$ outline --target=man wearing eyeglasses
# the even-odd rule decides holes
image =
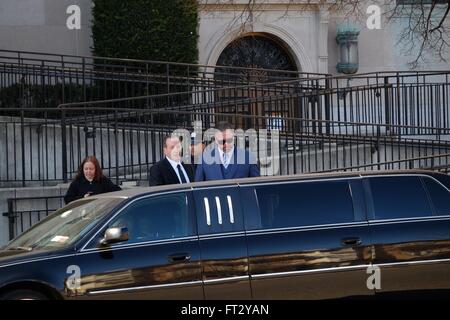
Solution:
[[[235,146],[235,142],[234,131],[229,123],[225,122],[221,122],[216,127],[217,131],[214,136],[215,140],[214,146],[206,149],[202,156],[201,163],[197,165],[195,177],[195,181],[202,181],[215,180],[230,179],[250,177],[256,177],[260,176],[260,171],[255,158],[250,152]]]

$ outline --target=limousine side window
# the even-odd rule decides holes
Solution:
[[[394,219],[431,216],[432,214],[427,195],[420,179],[418,176],[390,176],[388,177],[374,177],[368,178],[370,186],[373,203],[373,214],[375,219]]]
[[[188,195],[185,193],[176,193],[145,198],[132,204],[121,213],[110,223],[110,227],[127,226],[129,234],[129,240],[125,243],[132,243],[168,239],[195,235],[195,227],[188,209]]]
[[[348,182],[344,180],[341,181],[304,182],[262,186],[256,187],[256,191],[259,209],[261,214],[261,224],[262,228],[271,228],[290,227],[339,223],[350,222],[354,222],[354,214],[353,205]]]
[[[433,179],[428,177],[423,177],[423,181],[427,189],[435,209],[435,213],[438,215],[450,215],[450,192],[442,185]]]

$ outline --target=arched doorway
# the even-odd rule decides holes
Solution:
[[[266,69],[290,71],[299,71],[290,52],[282,42],[276,38],[263,33],[257,34],[250,34],[233,41],[223,50],[218,59],[216,65],[221,66],[226,66],[250,68]],[[296,73],[284,73],[275,71],[273,72],[268,72],[266,80],[270,80],[270,76],[274,77],[278,74],[292,77]]]
[[[278,85],[264,86],[265,83],[273,83],[297,78],[299,69],[286,45],[280,39],[265,33],[257,33],[255,34],[248,34],[229,43],[219,56],[216,64],[215,77],[216,81],[222,81],[225,86],[236,87],[249,84],[250,88],[219,91],[216,97],[216,101],[227,102],[234,102],[226,106],[220,107],[218,112],[232,114],[242,114],[256,116],[262,115],[275,117],[275,123],[284,117],[296,117],[295,101],[284,100],[279,103],[270,103],[270,96],[278,95],[283,92],[288,93],[293,89],[288,86]],[[236,127],[245,128],[259,128],[274,127],[269,123],[263,120],[247,119],[247,121],[236,121]],[[229,68],[225,67],[238,67],[243,69]],[[234,103],[241,100],[241,103]]]

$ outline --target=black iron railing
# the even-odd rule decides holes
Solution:
[[[208,88],[217,88],[235,86],[255,83],[252,73],[254,69],[246,68],[219,66],[211,66],[155,61],[64,55],[4,50],[0,50],[0,106],[17,107],[41,107],[50,108],[64,103],[123,98],[192,91]],[[322,77],[326,74],[307,73],[281,70],[259,70],[265,74],[264,82],[274,82],[289,79]]]
[[[0,50],[0,107],[19,108],[52,108],[61,104],[118,99],[111,107],[126,108],[166,108],[212,112],[233,112],[245,114],[274,115],[326,120],[440,127],[449,127],[449,71],[391,72],[379,72],[345,76],[332,76],[323,74],[215,66],[209,66],[152,61],[46,54],[27,52]],[[266,75],[255,80],[250,75],[255,72]],[[144,98],[133,100],[129,98],[140,96]]]
[[[357,171],[361,171],[392,170],[403,170],[420,169],[433,171],[448,174],[450,173],[450,152],[445,154],[417,157],[405,159],[391,161],[387,161],[369,164],[360,165],[330,170],[324,170],[318,172],[340,172]]]
[[[263,174],[268,175],[303,173],[337,169],[426,156],[439,156],[450,152],[450,128],[412,126],[408,125],[380,124],[285,117],[186,111],[103,108],[73,108],[20,110],[21,117],[10,116],[0,119],[0,182],[26,185],[30,182],[53,183],[71,180],[81,161],[87,155],[95,154],[99,159],[102,167],[107,175],[119,181],[128,180],[147,180],[151,165],[162,158],[162,137],[182,128],[180,135],[185,135],[185,141],[191,140],[188,135],[197,126],[202,133],[216,125],[218,121],[228,121],[243,131],[242,139],[259,158]],[[27,112],[40,114],[39,119],[27,117]],[[437,160],[447,164],[445,156]],[[210,137],[204,137],[205,143],[210,143]],[[12,112],[18,109],[4,109]]]
[[[44,184],[69,181],[86,155],[95,154],[108,174],[118,180],[145,180],[152,164],[161,158],[161,141],[163,136],[178,128],[192,129],[196,120],[205,129],[213,127],[219,120],[227,120],[243,130],[266,130],[270,134],[277,132],[276,143],[279,169],[271,174],[285,174],[335,169],[446,153],[449,146],[449,120],[450,108],[449,71],[393,72],[381,72],[335,77],[327,75],[271,70],[258,70],[258,83],[250,76],[255,69],[204,66],[161,62],[56,55],[0,50],[0,185],[8,186],[21,185],[37,182]]]
[[[9,210],[2,215],[8,219],[9,233],[9,239],[11,240],[19,235],[50,214],[63,206],[63,196],[41,196],[39,197],[22,197],[8,198],[7,200]]]

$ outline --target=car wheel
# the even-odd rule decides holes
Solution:
[[[3,300],[48,300],[47,296],[39,292],[31,290],[27,290],[23,289],[24,290],[16,290],[8,292],[2,295],[0,299]]]

